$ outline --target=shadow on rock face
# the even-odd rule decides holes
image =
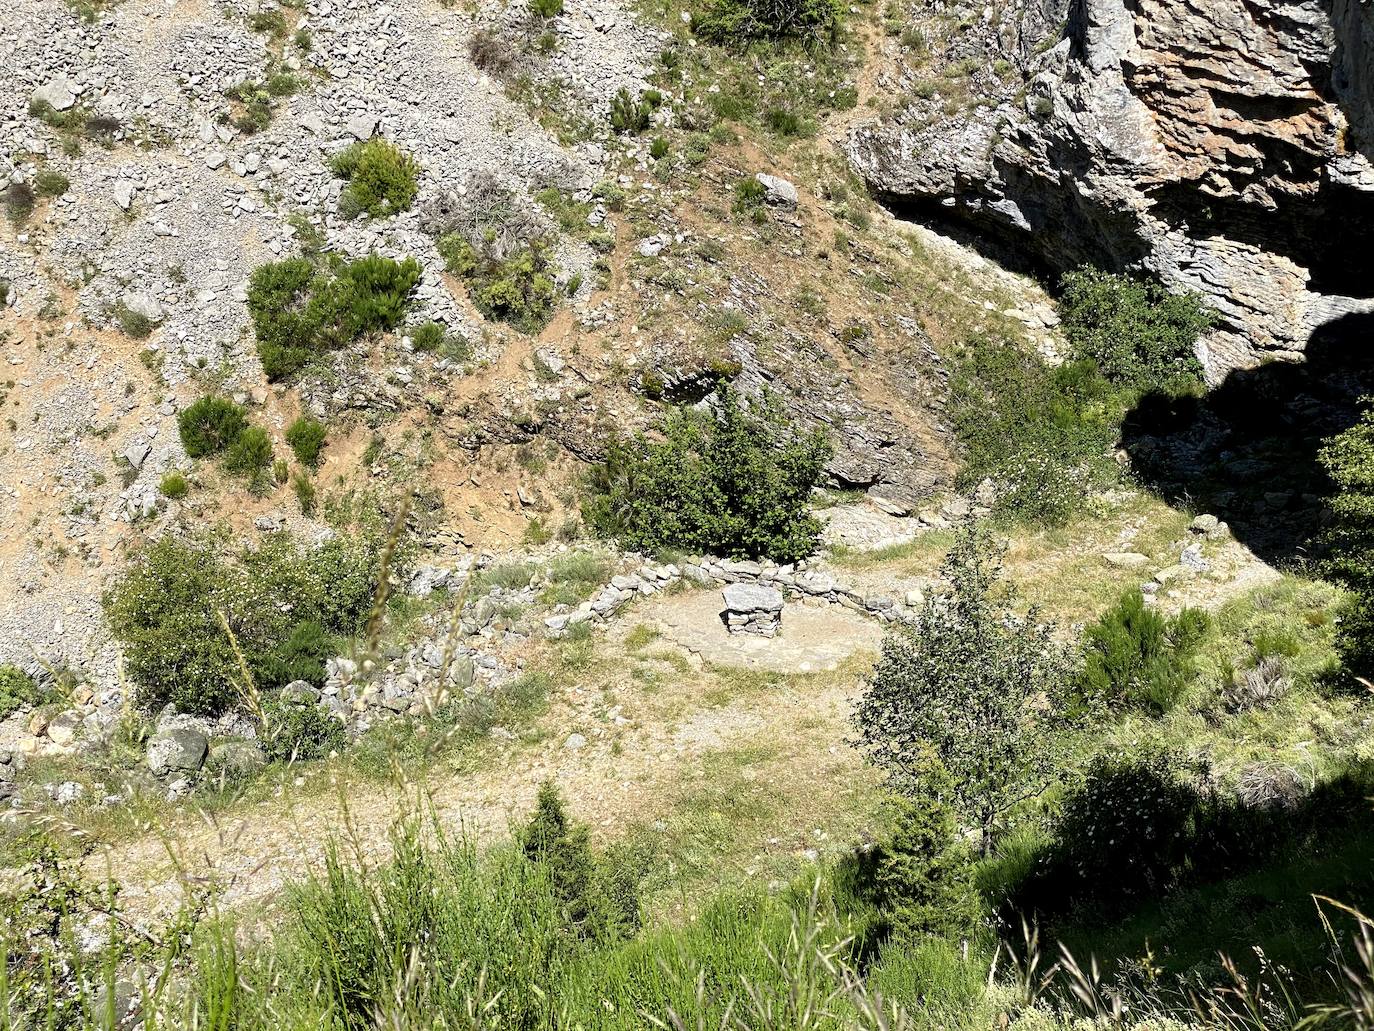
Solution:
[[[1359,418],[1360,398],[1374,394],[1374,313],[1342,316],[1320,327],[1310,338],[1304,363],[1277,361],[1232,373],[1204,398],[1180,400],[1149,394],[1128,414],[1123,430],[1123,446],[1140,481],[1172,504],[1185,504],[1227,520],[1237,538],[1270,563],[1287,563],[1314,557],[1314,538],[1321,526],[1324,499],[1333,487],[1316,457],[1326,438],[1351,426]]]

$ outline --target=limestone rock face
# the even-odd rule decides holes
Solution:
[[[1302,351],[1315,330],[1346,315],[1374,310],[1374,165],[1374,6],[1360,0],[1014,0],[1001,12],[973,8],[936,59],[943,76],[907,74],[891,87],[908,100],[890,118],[856,128],[848,143],[849,158],[877,194],[903,214],[965,223],[1031,254],[1039,263],[1061,271],[1085,262],[1116,269],[1139,263],[1172,287],[1200,290],[1222,318],[1201,356],[1213,382],[1235,369]],[[928,0],[932,13],[950,8],[941,0]]]

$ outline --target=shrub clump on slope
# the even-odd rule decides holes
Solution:
[[[414,159],[386,140],[371,139],[353,144],[334,156],[330,163],[330,171],[348,182],[340,199],[340,213],[346,218],[353,218],[364,212],[373,219],[410,209],[418,191],[417,179],[418,167]]]
[[[419,264],[411,257],[399,262],[376,254],[349,262],[332,255],[319,265],[306,258],[291,258],[258,267],[249,280],[248,303],[263,367],[269,379],[278,380],[296,373],[318,355],[345,346],[365,334],[393,329],[402,321],[410,295],[422,275]]]
[[[727,44],[759,39],[799,38],[804,40],[833,39],[839,29],[845,6],[837,0],[713,0],[694,20],[694,31],[700,37],[712,42]]]
[[[257,687],[266,690],[300,678],[317,684],[324,678],[323,661],[338,649],[341,639],[362,631],[371,608],[378,566],[377,549],[367,542],[336,537],[313,551],[302,550],[284,534],[273,535],[255,549],[227,558],[206,542],[166,536],[148,547],[104,596],[104,611],[112,633],[123,647],[127,673],[138,686],[138,703],[153,711],[170,702],[183,711],[214,716],[234,706],[244,688],[242,674],[225,624],[232,633]]]
[[[603,463],[593,470],[583,512],[589,526],[627,548],[653,552],[669,547],[741,558],[767,558],[786,563],[803,558],[815,551],[821,526],[809,510],[810,495],[832,450],[821,433],[799,433],[789,426],[772,400],[755,410],[746,408],[730,388],[722,388],[719,404],[709,413],[680,408],[663,421],[654,437],[641,434],[613,442]]]

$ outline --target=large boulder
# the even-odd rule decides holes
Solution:
[[[208,749],[208,739],[203,733],[192,728],[169,728],[157,732],[149,742],[147,750],[147,765],[154,776],[191,775],[198,773],[205,761]]]

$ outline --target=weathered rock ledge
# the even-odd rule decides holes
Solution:
[[[1329,335],[1354,330],[1346,316],[1374,309],[1374,8],[1361,0],[1049,0],[951,12],[949,4],[927,0],[931,19],[963,13],[962,28],[944,43],[935,80],[910,71],[891,85],[909,100],[893,117],[855,129],[847,147],[852,164],[894,209],[917,218],[964,223],[1007,242],[1057,272],[1087,261],[1115,269],[1138,263],[1174,287],[1200,290],[1221,315],[1221,327],[1204,342],[1204,363],[1211,381],[1270,357],[1293,357],[1324,325]]]

